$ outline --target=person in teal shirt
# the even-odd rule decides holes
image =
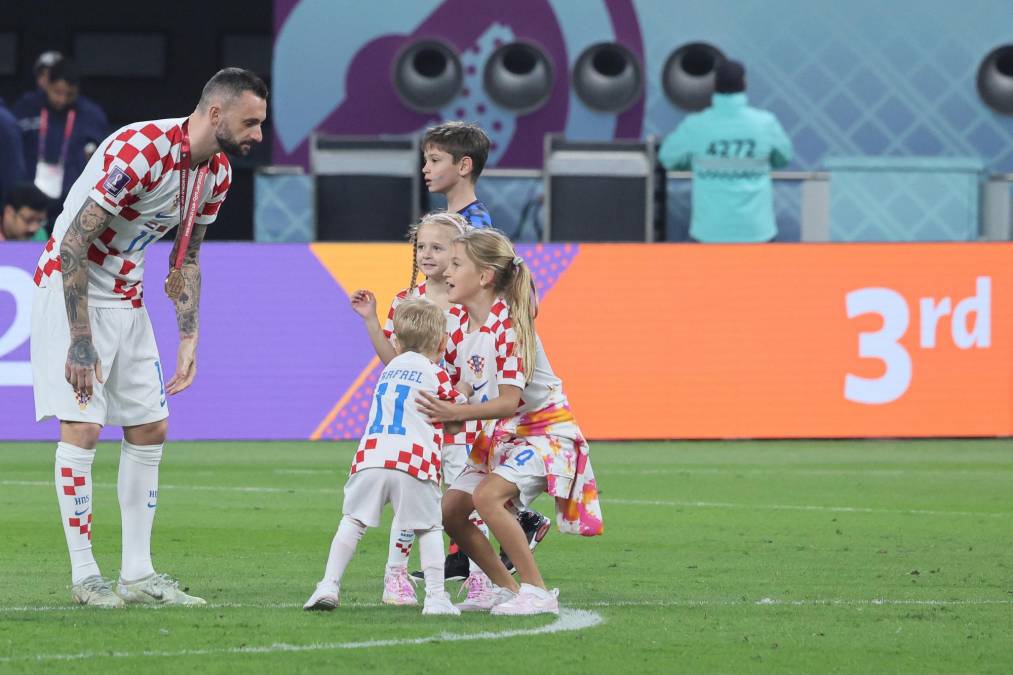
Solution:
[[[717,68],[715,93],[709,108],[686,117],[676,130],[665,138],[659,152],[659,161],[668,170],[693,170],[691,238],[701,242],[762,242],[774,240],[777,233],[774,211],[770,169],[784,167],[792,159],[792,144],[776,117],[770,112],[751,107],[747,103],[744,65],[734,61],[724,61]]]

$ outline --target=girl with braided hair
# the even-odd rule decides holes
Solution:
[[[391,339],[395,336],[393,320],[397,307],[408,298],[421,298],[433,302],[448,314],[453,306],[447,296],[446,273],[453,241],[471,229],[464,217],[456,213],[434,212],[424,216],[409,229],[409,241],[412,246],[412,269],[408,287],[397,294],[391,304],[386,321],[382,328],[377,316],[377,305],[375,295],[370,290],[358,290],[351,295],[351,303],[354,311],[364,319],[370,339],[378,356],[385,365],[396,355]],[[390,531],[388,559],[384,582],[383,603],[395,605],[416,605],[417,600],[413,584],[407,573],[408,560],[416,537],[413,529],[401,528],[395,520]],[[447,484],[463,469],[467,453],[467,445],[473,441],[478,427],[473,424],[471,428],[445,437],[442,452],[442,473]],[[462,578],[468,574],[468,559],[455,551],[449,557],[444,571],[449,579]],[[425,281],[417,284],[418,272],[425,274]],[[463,573],[450,568],[463,565]],[[488,531],[479,520],[478,525]]]

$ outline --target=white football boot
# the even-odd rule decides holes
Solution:
[[[179,582],[168,575],[157,573],[131,583],[120,579],[117,585],[116,593],[128,604],[157,604],[187,606],[203,606],[207,604],[203,598],[189,595],[179,588]]]
[[[123,608],[125,603],[122,598],[117,595],[113,588],[112,582],[97,575],[93,575],[84,579],[79,583],[72,586],[72,596],[75,602],[79,604],[102,608]]]

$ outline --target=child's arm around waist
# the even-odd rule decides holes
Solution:
[[[437,397],[424,391],[420,391],[416,403],[421,411],[428,416],[431,422],[462,422],[472,420],[488,420],[508,418],[515,414],[520,405],[522,388],[512,385],[499,385],[499,396],[485,402],[476,404],[455,404],[451,402],[441,400]]]

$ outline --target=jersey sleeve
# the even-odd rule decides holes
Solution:
[[[496,380],[498,385],[511,385],[523,389],[526,383],[525,366],[519,352],[516,335],[509,318],[505,318],[495,333],[496,361]]]
[[[120,131],[109,143],[104,151],[102,174],[88,195],[107,211],[128,221],[136,219],[139,214],[133,207],[160,179],[164,174],[172,170],[171,141],[163,130],[151,123],[139,129],[128,128]]]
[[[462,326],[463,309],[458,305],[449,310],[447,324],[448,338],[445,349],[443,365],[455,386],[460,382],[460,366],[458,362],[461,353],[460,346],[464,338]]]
[[[232,171],[230,163],[223,153],[217,153],[212,158],[209,165],[209,180],[214,180],[214,186],[210,196],[203,204],[195,220],[196,224],[209,225],[215,221],[220,208],[226,198],[232,179]]]
[[[384,335],[388,341],[392,339],[394,335],[394,327],[393,320],[396,309],[407,296],[407,289],[397,294],[393,299],[390,306],[386,320],[383,327],[383,331]]]
[[[457,404],[463,404],[467,403],[467,399],[455,389],[448,374],[442,368],[438,368],[436,374],[438,384],[437,389],[437,395],[441,400],[450,401]]]

